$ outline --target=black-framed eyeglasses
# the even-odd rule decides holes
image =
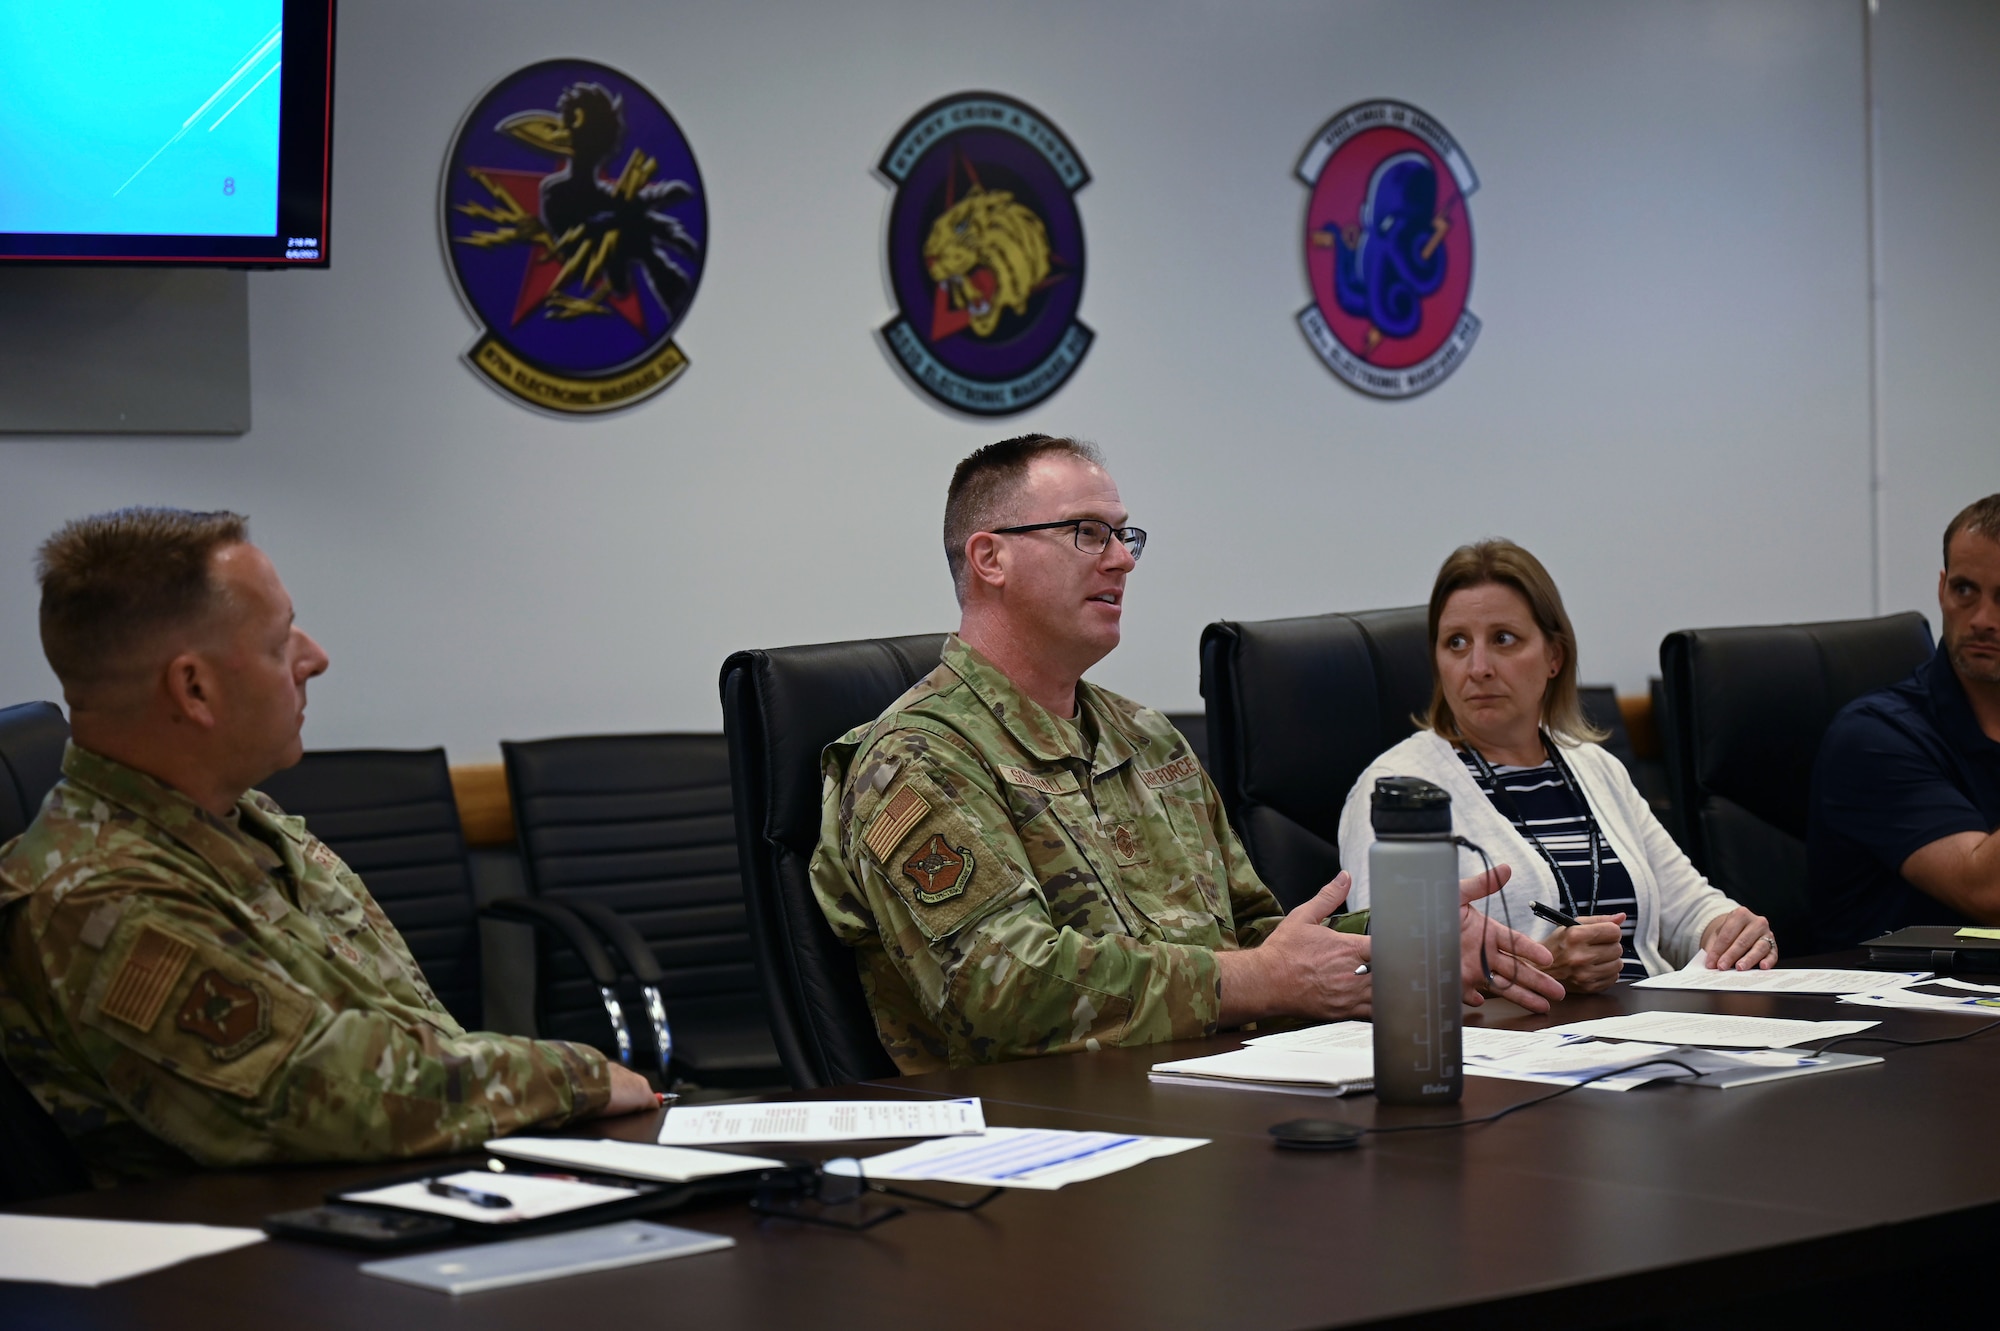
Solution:
[[[1085,554],[1101,554],[1107,547],[1114,536],[1123,544],[1135,562],[1140,558],[1147,541],[1147,531],[1136,527],[1114,527],[1100,520],[1090,519],[1073,519],[993,529],[992,534],[1016,534],[1073,527],[1076,547]]]
[[[785,1170],[773,1170],[762,1179],[749,1208],[760,1215],[855,1231],[865,1230],[907,1213],[907,1208],[893,1204],[869,1207],[866,1200],[873,1196],[891,1196],[938,1209],[966,1212],[977,1211],[1005,1191],[995,1186],[970,1199],[952,1199],[901,1188],[866,1178],[859,1160],[853,1160],[853,1172],[829,1173],[822,1163],[794,1162]]]

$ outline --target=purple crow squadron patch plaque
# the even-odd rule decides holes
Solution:
[[[1464,360],[1480,331],[1480,320],[1467,308],[1473,269],[1473,229],[1466,200],[1478,189],[1478,178],[1455,140],[1429,115],[1403,102],[1375,99],[1342,110],[1313,138],[1296,171],[1310,190],[1305,227],[1305,258],[1313,299],[1297,318],[1306,338],[1336,376],[1362,393],[1389,399],[1410,398],[1442,383]]]
[[[636,81],[601,64],[567,58],[536,63],[502,78],[473,106],[452,141],[441,191],[441,223],[447,260],[460,297],[484,332],[464,357],[485,379],[525,403],[564,414],[602,413],[642,402],[675,381],[689,361],[672,339],[688,313],[702,275],[707,239],[706,197],[690,145],[665,107]]]
[[[887,221],[885,272],[898,314],[879,330],[884,346],[912,383],[950,408],[987,417],[1020,412],[1047,398],[1076,371],[1094,336],[1078,318],[1085,264],[1082,222],[1073,197],[1091,178],[1075,148],[1046,116],[1016,99],[993,93],[967,92],[940,99],[916,114],[894,135],[876,170],[895,189]]]

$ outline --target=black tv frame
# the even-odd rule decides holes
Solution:
[[[331,258],[328,233],[330,219],[336,0],[283,0],[284,52],[279,82],[281,98],[277,235],[271,236],[169,236],[0,232],[0,267],[85,266],[215,267],[272,269],[328,267]]]

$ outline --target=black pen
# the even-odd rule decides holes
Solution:
[[[488,1209],[510,1209],[513,1205],[510,1199],[500,1195],[476,1190],[436,1179],[427,1180],[426,1187],[428,1192],[434,1195],[451,1199]]]
[[[1531,902],[1531,910],[1539,918],[1563,927],[1577,927],[1581,924],[1578,919],[1540,901],[1536,900]]]

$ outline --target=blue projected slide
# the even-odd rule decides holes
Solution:
[[[282,0],[98,0],[94,3],[0,0],[0,233],[274,236],[277,226]]]

